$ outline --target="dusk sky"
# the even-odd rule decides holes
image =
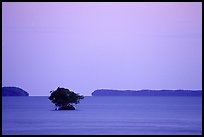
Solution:
[[[202,89],[202,2],[181,2],[171,3],[165,2],[161,3],[153,2],[154,3],[146,2],[123,3],[115,2],[111,3],[99,2],[94,3],[90,2],[64,2],[43,2],[2,2],[2,86],[16,86],[21,88],[28,92],[31,96],[50,96],[50,90],[55,90],[58,86],[67,88],[88,97],[94,90],[103,88],[108,89],[131,89],[135,90],[144,89]]]

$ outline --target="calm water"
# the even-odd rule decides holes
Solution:
[[[124,96],[96,97],[88,96],[81,100],[81,103],[76,105],[76,110],[62,111],[54,111],[54,106],[47,97],[2,97],[2,134],[56,134],[78,134],[82,135],[89,134],[87,135],[98,134],[168,134],[173,135],[177,134],[181,135],[192,134],[202,134],[202,97],[186,97],[164,96],[160,97],[156,96],[136,96],[132,97],[128,96]]]

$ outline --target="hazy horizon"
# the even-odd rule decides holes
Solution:
[[[64,87],[86,96],[90,96],[93,91],[99,89],[120,89],[129,90],[152,89],[169,89],[202,90],[202,2],[116,2],[90,2],[86,3],[82,2],[2,2],[2,87],[9,86],[19,87],[25,90],[32,96],[49,96],[50,90],[54,90],[58,87]]]
[[[116,90],[121,91],[130,91],[128,90],[134,91],[147,90],[154,90],[152,91],[157,90],[173,90],[171,91],[176,90],[184,90],[189,91],[187,90],[198,91],[202,91],[202,89],[136,89],[138,90],[132,89],[127,89],[129,90],[126,89],[95,89],[95,90],[90,92],[91,94],[89,95],[84,95],[87,96],[92,96],[92,94],[93,92],[97,90],[114,90],[118,91]],[[25,91],[29,93],[29,96],[50,96],[50,94],[46,95],[30,95],[29,91]],[[19,87],[16,88],[20,88],[24,90],[23,88]],[[54,90],[56,90],[55,88]]]

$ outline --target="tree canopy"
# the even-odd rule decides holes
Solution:
[[[62,88],[58,87],[55,91],[50,91],[51,95],[50,94],[49,100],[51,100],[55,105],[57,110],[59,107],[59,110],[70,110],[68,109],[74,110],[73,104],[77,104],[80,103],[80,99],[83,99],[84,97],[83,95],[79,95],[79,94],[69,90],[70,89]]]

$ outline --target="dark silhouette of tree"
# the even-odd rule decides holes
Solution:
[[[51,100],[53,104],[54,103],[56,107],[55,110],[75,110],[74,106],[73,105],[73,104],[77,104],[80,103],[80,99],[82,99],[85,97],[82,95],[80,95],[69,90],[70,89],[62,88],[58,87],[55,91],[50,91],[51,95],[50,94],[49,100]]]

